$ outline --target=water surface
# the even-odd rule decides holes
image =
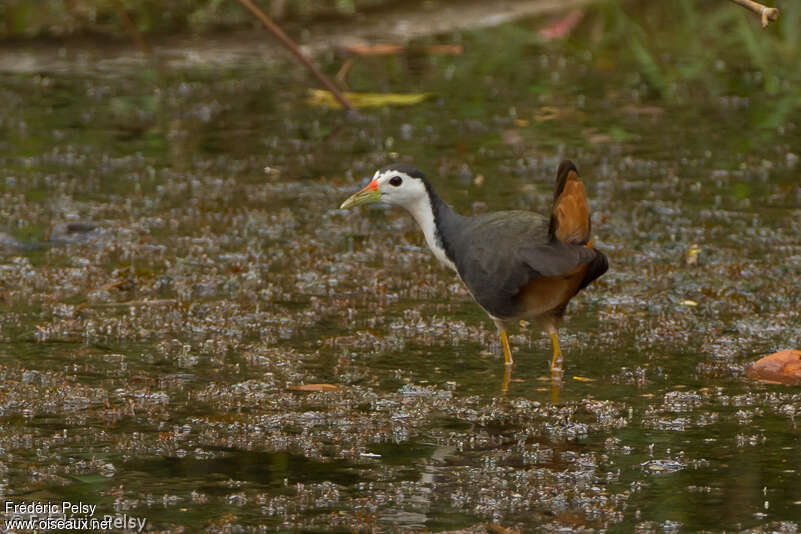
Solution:
[[[227,68],[169,71],[147,62],[91,68],[77,73],[0,74],[0,206],[4,222],[0,271],[0,496],[7,500],[74,500],[97,504],[102,512],[147,517],[150,529],[166,531],[364,531],[484,529],[489,522],[525,531],[797,530],[801,509],[797,389],[756,384],[744,376],[748,364],[767,352],[801,346],[801,251],[797,113],[778,114],[758,83],[731,68],[716,73],[732,90],[666,95],[644,81],[640,64],[613,56],[581,34],[564,44],[542,44],[532,37],[537,20],[425,41],[465,44],[466,54],[456,57],[413,55],[358,61],[349,79],[356,91],[433,91],[437,96],[413,108],[384,108],[349,115],[305,104],[306,76],[294,66],[233,63]],[[548,209],[556,166],[567,156],[580,166],[593,207],[593,242],[610,257],[610,272],[572,301],[561,337],[567,376],[556,404],[547,375],[550,341],[532,324],[511,336],[516,362],[508,392],[500,392],[505,373],[492,324],[451,274],[435,263],[410,217],[383,206],[339,211],[336,207],[379,167],[400,158],[424,169],[442,196],[464,214],[483,209]],[[342,391],[308,393],[289,389],[302,383],[335,383]],[[610,15],[600,8],[586,15],[586,31]],[[696,263],[686,261],[693,243],[700,248]]]

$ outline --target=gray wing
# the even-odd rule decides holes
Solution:
[[[465,228],[459,246],[455,247],[456,265],[462,279],[478,303],[492,315],[500,318],[517,316],[519,312],[516,297],[522,288],[535,277],[564,276],[583,264],[593,261],[598,254],[594,249],[550,240],[548,236],[549,219],[535,213],[523,211],[505,211],[468,218],[463,222]]]

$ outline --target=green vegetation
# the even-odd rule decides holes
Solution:
[[[752,14],[727,2],[702,2],[687,0],[675,0],[668,2],[635,3],[617,0],[601,5],[606,18],[596,20],[596,26],[590,30],[599,50],[603,51],[608,61],[614,62],[621,54],[633,58],[639,66],[640,79],[648,89],[668,99],[692,99],[699,90],[715,95],[731,94],[755,88],[774,94],[781,93],[801,80],[797,62],[801,48],[801,4],[789,2],[782,4],[780,19],[763,31]],[[721,72],[741,74],[737,76],[719,76]]]

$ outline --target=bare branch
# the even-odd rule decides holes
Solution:
[[[126,31],[129,33],[138,49],[145,55],[151,55],[151,50],[144,38],[138,30],[136,25],[127,12],[121,0],[118,0],[113,4],[119,16]]]
[[[777,21],[779,14],[779,10],[776,8],[766,6],[753,0],[731,0],[731,1],[740,5],[760,16],[761,20],[762,28],[766,28],[771,21]]]
[[[348,110],[352,109],[352,105],[327,77],[313,65],[309,59],[304,55],[293,41],[284,33],[282,29],[269,19],[264,12],[249,0],[236,0],[257,17],[262,23],[281,43],[286,48],[311,72],[336,99],[344,108]]]

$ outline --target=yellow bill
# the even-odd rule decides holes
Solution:
[[[346,209],[363,204],[377,202],[380,198],[380,194],[378,188],[378,184],[376,180],[372,180],[366,187],[350,197],[341,204],[340,209]]]

